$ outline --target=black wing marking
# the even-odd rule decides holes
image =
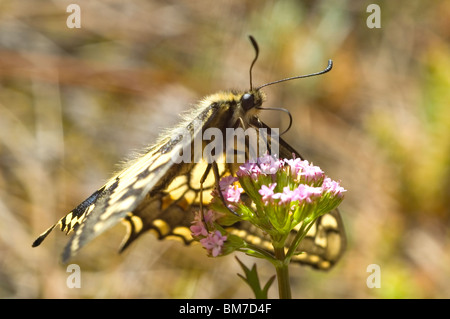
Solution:
[[[43,233],[33,242],[32,246],[35,247],[41,244],[41,243],[48,235],[52,231],[55,226],[59,226],[61,230],[68,234],[74,230],[78,225],[82,223],[89,211],[89,209],[95,202],[104,190],[104,186],[102,188],[96,191],[77,207],[71,212],[62,218],[55,224],[48,229]]]

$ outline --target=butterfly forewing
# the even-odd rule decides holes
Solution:
[[[81,204],[38,237],[32,245],[37,247],[57,225],[68,234],[74,230],[74,235],[69,241],[63,253],[63,261],[66,261],[88,242],[129,215],[146,197],[149,193],[156,194],[166,188],[172,180],[190,170],[195,165],[192,161],[182,162],[177,164],[173,162],[174,154],[181,154],[187,143],[191,148],[192,141],[202,130],[202,126],[187,125],[183,129],[175,128],[168,138],[162,137],[160,142],[151,147],[144,155],[135,160],[126,168],[112,178],[103,186]],[[203,109],[198,108],[194,114],[195,119],[206,119],[205,122],[209,121],[221,109],[217,107],[208,107]]]

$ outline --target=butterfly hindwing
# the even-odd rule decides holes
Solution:
[[[312,227],[300,244],[297,250],[300,254],[294,256],[293,260],[300,263],[307,264],[318,269],[326,270],[332,267],[341,257],[346,247],[346,239],[342,220],[339,211],[336,209],[320,217]]]
[[[208,175],[200,189],[200,180],[208,165],[204,160],[193,165],[192,169],[178,176],[163,190],[151,192],[140,203],[133,212],[130,212],[126,219],[123,221],[127,227],[127,234],[122,243],[121,247],[121,251],[127,247],[137,238],[142,234],[150,230],[154,232],[158,239],[178,239],[187,244],[191,243],[193,239],[190,233],[189,227],[194,217],[194,212],[200,210],[200,192],[202,191],[203,206],[207,206],[211,198],[211,193],[215,186],[215,180],[213,174]],[[227,165],[221,164],[218,172],[222,176],[230,171]]]

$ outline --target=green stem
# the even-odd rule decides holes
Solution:
[[[245,248],[241,248],[237,250],[246,253],[248,249],[249,250],[252,250],[259,253],[260,254],[266,259],[275,265],[277,262],[273,255],[272,255],[265,250],[260,248],[259,247],[252,244],[247,243]]]
[[[296,236],[293,241],[286,255],[287,262],[291,262],[290,261],[300,243],[306,235],[314,223],[316,221],[314,221],[307,224],[302,224],[302,225]]]
[[[289,263],[286,259],[285,251],[283,246],[279,247],[274,246],[275,256],[279,262],[275,265],[277,275],[279,294],[279,299],[291,299],[291,293],[289,277],[289,272],[288,267]]]

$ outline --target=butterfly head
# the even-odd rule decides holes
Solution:
[[[261,106],[265,98],[265,96],[262,91],[258,90],[252,90],[243,94],[240,100],[240,103],[244,111],[247,112],[253,109]]]
[[[246,91],[237,93],[236,96],[237,107],[234,114],[234,121],[238,121],[241,122],[242,120],[246,123],[252,119],[256,117],[262,108],[262,105],[265,100],[265,96],[264,92],[256,89]],[[246,124],[241,126],[246,127]]]

